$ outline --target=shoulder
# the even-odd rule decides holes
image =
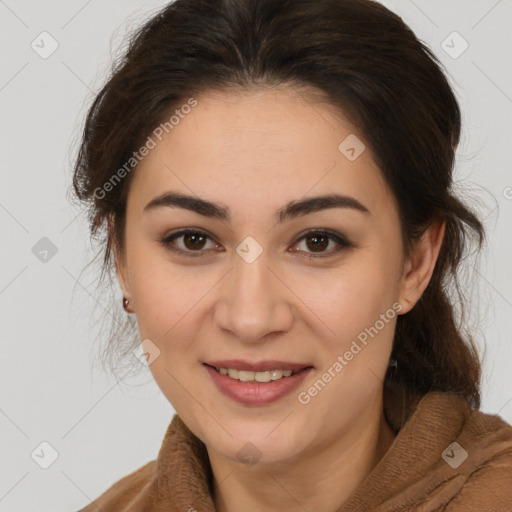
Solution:
[[[103,512],[119,512],[128,511],[135,502],[141,502],[148,494],[149,489],[155,477],[156,463],[156,459],[145,465],[117,481],[90,504],[80,510],[79,512],[96,512],[100,510]]]
[[[464,484],[459,491],[449,502],[444,510],[448,512],[460,510],[477,511],[508,511],[512,509],[512,426],[496,415],[487,414],[481,411],[473,411],[467,421],[464,430],[458,441],[460,446],[465,449],[467,461],[471,462],[465,472],[463,461],[458,469],[467,473]],[[463,447],[466,441],[467,448]]]
[[[447,512],[453,512],[462,510],[480,512],[484,511],[495,512],[503,512],[512,510],[512,451],[507,451],[494,456],[483,463],[471,473],[457,494],[446,504],[446,508],[442,508]]]

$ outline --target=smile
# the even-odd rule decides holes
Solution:
[[[242,381],[243,382],[249,382],[253,381],[260,382],[268,382],[282,379],[283,378],[289,377],[294,374],[293,370],[280,370],[278,369],[262,371],[258,372],[238,370],[230,368],[221,368],[215,367],[216,370],[223,375],[226,375],[233,379]]]
[[[252,366],[260,366],[257,370],[247,369],[248,363],[230,362],[229,366],[213,365],[206,363],[202,365],[206,370],[216,387],[221,393],[234,401],[248,405],[265,405],[278,400],[289,394],[302,383],[306,376],[314,370],[312,365],[295,365],[291,363],[272,364],[267,366],[268,370],[262,369],[261,364]],[[282,368],[274,368],[274,366],[282,366]],[[245,369],[240,369],[240,366],[245,366]],[[232,366],[239,366],[233,369]]]

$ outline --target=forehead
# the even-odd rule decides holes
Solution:
[[[309,195],[336,193],[354,196],[364,204],[372,203],[373,207],[384,208],[393,200],[361,132],[319,94],[314,91],[286,87],[224,92],[210,91],[195,97],[196,104],[176,118],[177,122],[157,139],[153,135],[156,145],[138,165],[128,199],[140,209],[155,196],[167,190],[177,190],[229,205],[234,203],[256,211],[262,206],[274,205],[273,211],[287,202]]]

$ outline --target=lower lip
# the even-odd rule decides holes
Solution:
[[[266,383],[254,382],[244,382],[219,373],[211,366],[203,364],[217,387],[224,395],[240,403],[251,405],[264,405],[273,402],[286,395],[298,387],[309,373],[313,370],[312,366],[300,371],[296,374]]]

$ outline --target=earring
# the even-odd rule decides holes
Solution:
[[[131,301],[127,298],[123,296],[123,300],[122,302],[123,308],[127,313],[131,313],[132,312],[128,309],[128,305],[130,302]]]

